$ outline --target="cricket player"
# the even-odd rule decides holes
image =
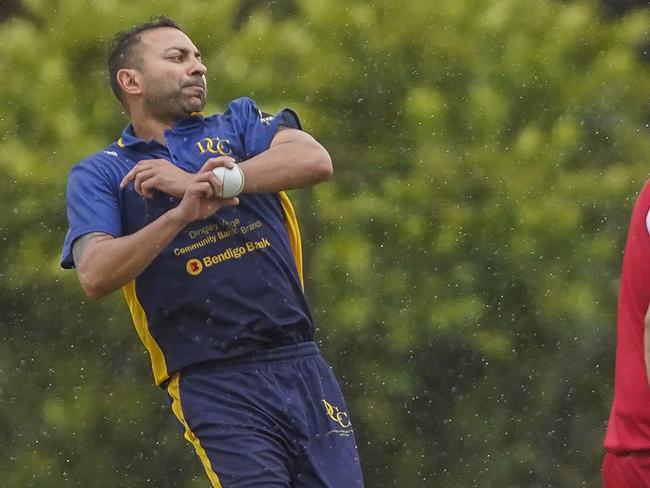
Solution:
[[[635,204],[629,226],[623,261],[617,313],[617,338],[614,397],[604,443],[606,451],[603,464],[604,488],[650,488],[650,275],[650,181],[645,184]]]
[[[352,423],[339,386],[313,340],[314,323],[303,292],[300,236],[295,214],[284,190],[309,186],[328,179],[333,171],[328,152],[302,129],[297,115],[287,108],[272,116],[260,111],[253,100],[243,97],[229,103],[224,112],[206,117],[202,112],[206,99],[206,69],[196,45],[172,19],[160,17],[116,35],[109,57],[110,86],[131,120],[117,140],[72,167],[67,188],[68,229],[62,253],[62,267],[75,268],[81,285],[88,297],[100,298],[122,287],[138,334],[149,353],[155,382],[169,393],[174,413],[214,487],[304,488],[308,487],[355,488],[363,486]],[[222,198],[222,182],[213,171],[221,165],[243,176],[241,193]]]

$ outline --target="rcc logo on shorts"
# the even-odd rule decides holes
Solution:
[[[350,427],[351,423],[349,417],[347,413],[342,411],[337,407],[331,404],[324,399],[322,399],[326,412],[327,416],[332,420],[336,422],[344,428]]]

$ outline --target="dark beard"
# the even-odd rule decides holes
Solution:
[[[165,123],[172,124],[189,116],[193,113],[202,111],[205,104],[205,98],[198,104],[191,104],[188,99],[183,96],[182,90],[173,90],[175,91],[161,92],[152,94],[144,99],[144,104],[146,109],[155,119]]]

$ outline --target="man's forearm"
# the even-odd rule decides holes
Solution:
[[[326,149],[308,135],[296,130],[283,130],[278,133],[269,149],[250,159],[239,164],[245,176],[245,184],[243,192],[275,192],[309,186],[328,179],[332,174],[332,161]]]
[[[89,242],[80,259],[76,264],[79,280],[85,293],[92,298],[100,298],[114,291],[135,278],[149,265],[162,250],[178,233],[186,224],[176,216],[174,210],[171,210],[137,232],[126,236],[115,238],[109,236],[97,237]]]

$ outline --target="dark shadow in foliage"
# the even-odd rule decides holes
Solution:
[[[270,2],[259,0],[242,0],[233,19],[233,24],[236,28],[240,28],[252,14],[255,10],[264,8],[270,13],[272,18],[277,21],[290,17],[297,11],[295,0],[273,0]]]

